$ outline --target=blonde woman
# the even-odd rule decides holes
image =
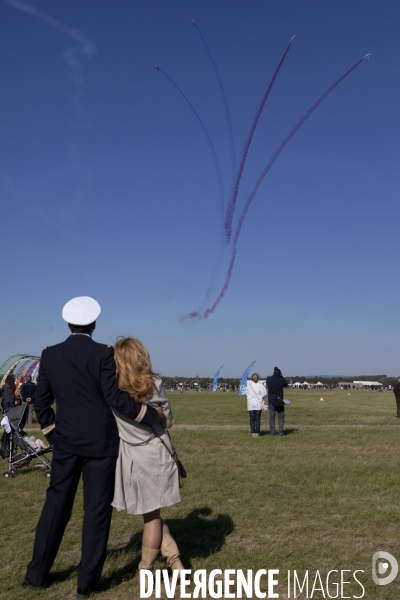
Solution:
[[[160,551],[173,571],[183,569],[177,545],[160,514],[160,509],[180,502],[178,466],[170,453],[174,449],[164,428],[170,428],[173,423],[172,412],[160,378],[152,369],[149,353],[141,341],[133,337],[128,337],[117,340],[114,350],[118,387],[129,394],[133,402],[150,405],[155,408],[161,407],[164,413],[164,419],[160,425],[149,427],[140,423],[140,416],[134,421],[114,411],[118,427],[120,439],[119,455],[117,460],[114,499],[112,505],[119,511],[125,511],[130,514],[143,514],[144,524],[142,543],[142,556],[139,569],[151,569]]]

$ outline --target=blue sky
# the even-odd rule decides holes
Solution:
[[[1,108],[0,182],[3,278],[0,362],[15,353],[36,352],[67,337],[67,329],[60,316],[63,304],[76,295],[92,295],[103,307],[94,339],[111,344],[118,335],[136,335],[148,345],[155,368],[167,375],[213,375],[221,364],[226,364],[221,376],[239,376],[253,359],[260,374],[270,373],[276,364],[286,373],[399,374],[399,177],[399,41],[400,4],[396,1],[332,0],[213,0],[133,1],[80,0],[0,0]],[[179,318],[202,306],[222,240],[218,187],[212,155],[196,117],[171,83],[153,67],[158,64],[191,100],[211,135],[220,162],[227,199],[232,181],[229,138],[222,98],[212,65],[191,18],[198,24],[217,65],[230,109],[237,159],[241,154],[254,114],[292,34],[297,34],[262,115],[247,162],[237,205],[242,207],[262,169],[286,135],[318,97],[368,51],[372,55],[336,88],[289,143],[262,184],[242,227],[231,283],[226,295],[209,319],[187,326]],[[225,274],[214,270],[213,301]]]

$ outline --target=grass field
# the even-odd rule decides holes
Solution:
[[[374,586],[371,575],[372,555],[379,550],[390,552],[400,561],[400,421],[395,418],[395,402],[392,392],[350,391],[296,391],[286,394],[294,400],[286,410],[286,434],[284,438],[268,436],[268,413],[262,417],[262,434],[259,439],[250,437],[245,399],[231,393],[170,393],[176,424],[171,433],[188,474],[182,493],[182,502],[163,513],[180,547],[185,567],[193,569],[279,569],[279,598],[287,598],[286,571],[296,569],[302,579],[307,568],[312,582],[318,569],[324,583],[327,572],[333,569],[364,570],[358,577],[366,589],[364,599],[398,599],[400,595],[400,576],[388,586]],[[53,598],[74,599],[76,587],[76,566],[79,561],[82,508],[81,489],[78,493],[73,516],[63,541],[46,590],[38,594],[20,589],[19,584],[31,554],[34,532],[48,482],[39,471],[24,470],[11,480],[0,479],[1,508],[1,573],[0,598],[14,599]],[[114,512],[107,558],[99,592],[93,597],[100,599],[127,600],[139,597],[139,579],[135,571],[140,558],[141,518]],[[358,584],[345,586],[344,597],[362,596],[362,589]],[[312,598],[324,598],[322,591],[315,591]],[[164,562],[158,561],[156,567],[164,567]]]

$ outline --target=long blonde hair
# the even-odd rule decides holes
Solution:
[[[116,375],[119,388],[123,391],[127,392],[136,402],[141,403],[150,398],[153,394],[154,384],[153,378],[159,375],[152,371],[152,366],[150,356],[146,347],[139,339],[131,336],[118,339],[114,347],[114,354],[116,366]]]

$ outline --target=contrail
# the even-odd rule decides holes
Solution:
[[[96,46],[89,40],[85,36],[80,30],[71,27],[57,20],[50,15],[39,10],[35,7],[20,0],[3,0],[16,9],[31,15],[41,20],[52,27],[61,31],[67,35],[80,45],[76,47],[69,47],[65,53],[65,57],[71,69],[73,82],[75,86],[75,92],[71,102],[78,113],[81,111],[79,92],[79,87],[83,82],[82,73],[81,75],[82,67],[78,57],[80,55],[87,58],[93,57],[96,52]]]
[[[219,84],[222,96],[225,109],[227,124],[229,135],[231,158],[233,183],[235,179],[236,167],[235,145],[234,144],[233,131],[229,108],[224,89],[219,73],[212,55],[210,50],[200,29],[195,21],[191,19],[192,23],[196,28],[205,47],[210,59]]]
[[[203,312],[194,311],[182,319],[187,321],[204,319],[214,312],[215,309],[225,295],[230,283],[237,250],[237,244],[241,229],[251,203],[266,175],[289,141],[323,101],[334,89],[338,84],[342,81],[369,56],[367,54],[334,83],[311,107],[293,128],[285,138],[272,157],[261,174],[247,200],[239,220],[232,243],[231,255],[224,283],[220,292],[213,304]]]
[[[294,41],[295,36],[293,36],[280,61],[275,71],[264,95],[254,119],[244,148],[234,186],[232,194],[228,202],[225,218],[225,243],[229,244],[231,238],[233,218],[238,194],[239,187],[248,153],[257,125],[276,79],[282,65],[288,53],[290,48]]]
[[[195,115],[205,135],[210,148],[214,163],[219,187],[221,228],[223,227],[224,207],[224,188],[222,175],[219,162],[213,142],[205,125],[197,111],[186,95],[169,75],[157,65],[155,65],[156,69],[162,73],[178,91],[187,103]]]
[[[165,76],[181,95],[192,110],[198,121],[208,142],[215,167],[219,190],[220,214],[220,219],[221,239],[223,239],[223,233],[224,211],[225,206],[224,199],[224,188],[222,175],[220,166],[216,151],[210,135],[203,121],[195,108],[186,95],[170,76],[159,66],[155,64],[155,68]],[[210,283],[206,292],[204,300],[199,310],[202,311],[210,300],[211,295],[214,289],[217,275],[222,269],[224,257],[224,246],[222,240],[212,269]]]

